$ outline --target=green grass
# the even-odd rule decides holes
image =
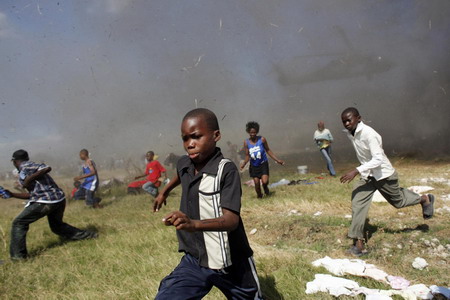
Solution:
[[[164,214],[177,209],[180,193],[179,188],[170,196],[168,206],[158,213],[153,213],[151,199],[147,196],[126,196],[123,186],[104,191],[103,198],[104,208],[100,210],[86,209],[82,201],[70,202],[67,207],[65,221],[80,228],[96,228],[101,236],[95,240],[72,242],[63,241],[49,230],[46,219],[42,219],[31,225],[27,241],[31,258],[25,262],[13,263],[8,260],[9,233],[11,221],[24,208],[20,200],[1,200],[0,205],[0,258],[6,261],[0,268],[0,299],[154,299],[160,280],[177,265],[181,257],[177,250],[177,242],[174,229],[163,226],[161,220]],[[327,294],[305,295],[305,284],[314,278],[315,273],[328,273],[325,269],[312,267],[311,262],[327,255],[334,258],[349,258],[345,251],[352,242],[345,237],[351,221],[344,216],[351,213],[350,202],[351,185],[342,185],[334,178],[315,179],[319,174],[306,174],[306,178],[320,182],[314,185],[283,186],[273,189],[274,193],[271,197],[260,200],[256,199],[253,189],[243,185],[243,199],[242,216],[247,232],[256,227],[257,232],[249,237],[254,252],[262,288],[266,299],[334,299]],[[450,224],[448,215],[439,214],[430,221],[422,221],[420,206],[397,210],[387,204],[373,203],[369,214],[371,238],[369,242],[371,253],[365,259],[383,269],[389,274],[403,276],[415,283],[432,284],[450,286],[449,258],[434,257],[420,239],[438,238],[443,245],[450,243]],[[429,165],[419,162],[399,162],[397,166],[403,183],[407,186],[420,184],[418,179],[424,177],[449,177],[450,165],[440,162]],[[301,179],[299,175],[282,168],[273,168],[270,181],[274,182],[282,178]],[[425,258],[431,266],[422,272],[412,268],[411,261],[418,256]],[[436,188],[437,207],[444,205],[438,195],[450,193],[450,186],[439,184],[430,184]],[[349,277],[370,288],[388,288],[381,283],[368,279]],[[205,299],[226,299],[215,288]],[[289,211],[294,209],[302,214],[288,216]],[[322,216],[312,216],[317,211],[323,212]],[[65,181],[57,178],[58,183]]]

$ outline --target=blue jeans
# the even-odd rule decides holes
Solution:
[[[186,254],[172,273],[163,279],[160,285],[158,293],[155,298],[157,300],[171,300],[202,299],[215,285],[225,295],[227,299],[263,299],[259,287],[259,282],[252,257],[240,262],[234,263],[224,271],[211,269],[200,266],[198,260],[189,254]]]
[[[12,259],[22,259],[27,257],[26,239],[26,235],[29,229],[30,224],[46,216],[51,230],[56,234],[68,239],[75,240],[79,240],[88,238],[92,236],[92,232],[79,229],[63,222],[63,218],[66,202],[65,200],[60,202],[52,204],[37,203],[35,202],[26,207],[14,220],[12,224],[10,248],[10,255]]]
[[[326,147],[328,148],[324,148],[320,149],[320,151],[327,163],[327,168],[330,174],[330,175],[335,176],[336,174],[332,161],[331,154],[331,146]]]
[[[156,197],[158,194],[158,189],[153,183],[149,181],[150,182],[145,183],[142,187],[146,192],[150,194],[154,197]]]

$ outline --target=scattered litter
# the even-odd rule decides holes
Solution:
[[[289,211],[288,216],[294,215],[299,216],[303,215],[299,212],[297,212],[299,211],[294,209]]]
[[[274,188],[278,186],[288,185],[290,182],[289,180],[282,178],[284,179],[282,179],[275,183],[270,184],[269,187],[270,188]]]
[[[448,299],[450,299],[450,288],[441,287],[439,286],[433,285],[429,287],[431,292],[434,296],[440,295],[438,294],[442,295]]]
[[[417,269],[422,270],[428,266],[428,264],[425,259],[424,259],[420,257],[416,257],[413,262],[412,264],[413,268]]]
[[[255,185],[254,181],[253,180],[249,180],[244,183],[245,184],[250,187],[254,187]]]
[[[392,288],[398,290],[402,290],[410,286],[410,281],[409,281],[402,277],[398,276],[393,276],[389,275],[388,274],[387,279],[389,283]]]
[[[249,234],[252,235],[254,235],[257,231],[256,227],[255,229],[254,227],[250,232]]]
[[[442,183],[450,185],[450,180],[445,178],[439,177],[432,177],[430,178],[421,178],[420,181],[422,183]]]
[[[317,267],[322,266],[332,273],[337,276],[342,276],[346,274],[367,277],[387,283],[394,289],[388,290],[371,289],[361,286],[355,281],[324,274],[316,274],[314,280],[306,284],[306,293],[311,294],[319,292],[325,292],[337,297],[341,295],[356,296],[363,293],[367,299],[391,299],[390,296],[398,295],[408,300],[425,299],[433,299],[433,295],[442,295],[448,298],[450,295],[450,289],[445,287],[431,286],[429,288],[423,284],[416,284],[410,286],[410,282],[403,277],[387,275],[384,271],[377,269],[374,265],[368,264],[359,259],[332,259],[328,257],[324,257],[311,263]]]
[[[333,276],[326,274],[316,274],[314,280],[306,284],[306,294],[312,294],[320,292],[324,292],[336,297],[344,295],[351,296],[356,296],[363,293],[367,299],[377,300],[392,299],[390,296],[398,295],[408,300],[425,299],[432,299],[433,296],[425,285],[421,284],[410,286],[402,290],[388,290],[372,289],[364,287],[360,287],[356,281]]]
[[[325,268],[330,272],[335,275],[341,276],[347,274],[358,276],[368,277],[373,279],[387,283],[387,278],[388,274],[383,271],[372,264],[366,264],[363,260],[357,259],[333,259],[327,256],[323,258],[313,261],[312,265],[317,267],[321,266]]]
[[[445,205],[444,206],[436,209],[435,211],[439,213],[450,213],[450,207]]]
[[[428,192],[434,190],[434,188],[430,186],[412,186],[407,189],[410,190],[418,194],[423,194]]]
[[[109,188],[113,186],[117,186],[122,185],[124,184],[124,180],[117,178],[111,178],[113,179],[104,180],[100,182],[100,187],[105,188]]]
[[[372,198],[372,202],[379,203],[383,202],[387,202],[386,200],[378,190],[376,190]]]
[[[336,277],[326,274],[316,274],[314,281],[306,283],[306,294],[313,294],[319,292],[326,292],[336,297],[343,295],[353,295],[351,290],[359,288],[359,284],[352,280]]]
[[[351,217],[353,216],[348,214],[344,216],[344,218],[349,219],[353,218]]]
[[[314,213],[314,216],[318,216],[322,215],[322,212],[320,211],[316,211],[318,212]]]
[[[293,180],[287,185],[308,185],[320,183],[316,181],[310,181],[305,179],[301,179],[299,180]]]
[[[445,194],[447,195],[442,195],[441,198],[443,201],[450,201],[450,194]]]
[[[406,214],[402,212],[400,212],[399,211],[398,215],[402,216]]]

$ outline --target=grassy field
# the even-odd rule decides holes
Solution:
[[[14,263],[8,261],[9,233],[11,222],[24,206],[20,200],[0,200],[0,256],[5,262],[0,268],[0,299],[153,299],[161,279],[175,267],[182,256],[177,251],[177,242],[174,229],[163,226],[161,220],[165,213],[177,209],[180,191],[176,189],[169,199],[168,206],[156,214],[151,211],[151,199],[147,196],[126,196],[122,186],[102,193],[104,209],[94,210],[85,208],[82,201],[70,202],[66,210],[65,221],[78,227],[97,229],[100,235],[98,239],[78,242],[69,242],[61,240],[51,232],[44,218],[31,226],[28,236],[28,248],[32,258],[24,262]],[[252,188],[243,185],[242,216],[248,234],[254,227],[258,231],[249,237],[252,246],[265,299],[334,299],[327,294],[305,295],[305,284],[314,278],[315,273],[329,273],[324,269],[311,266],[313,260],[327,256],[334,258],[350,258],[345,252],[351,241],[345,238],[350,221],[345,215],[351,214],[350,203],[351,185],[341,185],[336,178],[315,179],[320,174],[308,174],[303,177],[316,180],[319,184],[275,187],[273,196],[260,200],[256,199]],[[397,210],[385,203],[373,203],[369,215],[369,248],[371,252],[365,259],[383,269],[389,274],[403,276],[414,283],[450,286],[449,256],[436,256],[432,245],[425,241],[434,239],[433,246],[450,244],[450,213],[440,212],[433,219],[426,221],[422,219],[420,206]],[[450,179],[450,164],[442,162],[426,162],[401,160],[395,162],[403,186],[422,185],[419,178],[440,177]],[[303,178],[288,167],[273,169],[271,181],[275,182],[282,178],[297,179]],[[446,204],[441,198],[442,194],[450,194],[450,186],[445,183],[427,183],[435,188],[438,208]],[[412,268],[411,263],[416,256],[424,257],[431,266],[422,271]],[[352,277],[361,284],[373,288],[389,288],[383,284],[372,280]],[[218,290],[214,290],[204,299],[225,299]],[[342,174],[346,167],[342,165],[338,170]],[[319,217],[313,214],[319,211],[323,212]],[[298,214],[288,214],[293,210],[297,210]],[[58,179],[65,185],[68,180]]]

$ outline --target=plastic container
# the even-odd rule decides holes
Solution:
[[[301,166],[297,166],[298,173],[301,174],[307,174],[308,172],[308,167],[307,165],[303,165]]]

